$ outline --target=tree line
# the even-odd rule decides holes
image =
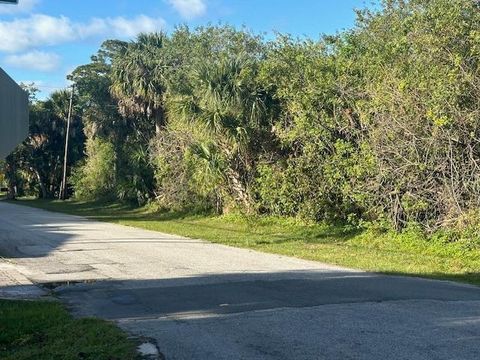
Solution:
[[[443,228],[464,228],[478,224],[480,197],[480,9],[477,1],[468,0],[384,0],[374,8],[358,11],[354,28],[316,40],[296,38],[279,34],[272,40],[246,30],[225,26],[209,26],[192,29],[182,25],[170,33],[142,34],[132,42],[106,40],[90,63],[77,67],[68,78],[76,85],[69,163],[70,190],[76,198],[132,201],[140,205],[154,201],[165,208],[223,213],[231,211],[297,217],[313,221],[364,223],[376,222],[400,230],[412,224],[430,232]],[[6,161],[5,174],[13,191],[47,198],[57,196],[59,192],[68,92],[55,92],[45,101],[32,101],[30,136]]]

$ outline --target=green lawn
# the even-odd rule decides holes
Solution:
[[[0,359],[11,360],[33,359],[37,360],[48,359],[76,360],[80,359],[103,360],[117,360],[139,359],[136,350],[136,344],[125,335],[120,329],[108,322],[96,319],[73,319],[59,303],[43,301],[26,301],[0,300]]]
[[[471,242],[452,242],[437,240],[428,240],[413,232],[409,232],[399,235],[391,233],[376,233],[372,231],[361,231],[341,226],[309,225],[290,219],[282,219],[270,217],[218,216],[195,215],[180,213],[155,211],[151,208],[134,208],[117,203],[109,204],[94,202],[66,201],[22,200],[16,203],[50,210],[85,216],[99,220],[207,240],[213,242],[313,260],[355,268],[379,272],[455,280],[480,285],[480,242],[473,246]]]

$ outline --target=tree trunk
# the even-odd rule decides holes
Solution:
[[[392,220],[394,227],[397,232],[400,232],[405,226],[406,221],[405,216],[404,210],[401,202],[401,198],[399,194],[395,194],[395,196],[393,200],[392,215]]]
[[[7,197],[7,199],[11,200],[15,200],[15,199],[17,195],[17,186],[9,183]]]
[[[39,172],[37,169],[32,169],[36,176],[41,190],[41,197],[42,199],[46,199],[48,196],[48,194],[44,181],[43,181]]]
[[[247,213],[251,213],[251,200],[248,192],[246,188],[241,179],[240,174],[236,170],[229,168],[226,173],[228,180],[230,184],[230,188],[235,198],[235,200],[242,204],[247,212]]]
[[[165,126],[165,116],[163,108],[156,108],[154,111],[155,132],[156,135],[159,135],[161,133]]]
[[[6,162],[5,173],[8,185],[7,184],[8,189],[7,198],[10,199],[15,199],[17,195],[17,188],[16,167],[15,162],[11,154],[6,158]]]

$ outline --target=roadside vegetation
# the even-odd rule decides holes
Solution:
[[[4,173],[1,170],[2,169],[4,168],[4,164],[2,160],[0,160],[0,200],[1,199],[5,198],[7,195],[7,181],[6,181]]]
[[[94,319],[73,319],[58,302],[38,301],[0,300],[0,358],[6,360],[21,360],[25,359],[48,360],[52,359],[75,360],[80,359],[103,360],[117,360],[139,359],[136,350],[136,344],[114,325],[102,320]]]
[[[271,41],[249,31],[228,26],[210,26],[191,29],[182,25],[170,33],[143,34],[131,42],[107,40],[89,62],[75,69],[68,78],[75,84],[74,113],[69,153],[69,194],[75,201],[63,204],[36,202],[59,210],[80,211],[83,205],[122,202],[134,207],[126,212],[108,206],[102,213],[110,220],[242,246],[367,269],[445,277],[450,276],[477,281],[480,234],[480,11],[478,0],[384,0],[374,7],[359,12],[354,28],[318,39],[298,39],[281,33]],[[47,101],[36,101],[34,84],[28,86],[31,96],[30,136],[7,160],[3,169],[10,197],[27,195],[47,199],[59,197],[68,91],[54,92]],[[160,213],[147,212],[154,207]]]
[[[190,212],[173,212],[160,210],[154,206],[137,207],[123,203],[108,203],[96,202],[23,199],[15,203],[49,210],[83,216],[98,220],[205,240],[212,242],[329,263],[354,268],[385,273],[459,281],[480,285],[480,245],[472,249],[470,241],[458,241],[452,242],[438,234],[427,239],[419,228],[410,228],[400,233],[393,231],[386,232],[380,227],[361,229],[343,224],[329,224],[309,223],[293,218],[266,216],[250,216],[234,214],[220,216],[216,215],[194,214]]]

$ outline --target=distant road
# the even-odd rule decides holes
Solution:
[[[79,315],[94,316],[114,320],[131,333],[156,339],[161,352],[169,359],[362,359],[368,360],[406,359],[480,359],[480,288],[448,282],[371,274],[313,262],[213,244],[207,242],[85,219],[7,203],[0,201],[0,253],[11,256],[18,271],[35,283],[45,283]]]

